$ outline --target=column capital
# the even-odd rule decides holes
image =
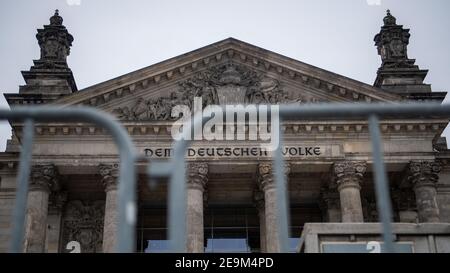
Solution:
[[[412,184],[414,188],[425,186],[435,187],[439,179],[439,173],[441,169],[441,165],[436,161],[410,161],[407,167],[407,177],[408,181]]]
[[[190,188],[194,188],[199,189],[203,191],[205,190],[207,181],[208,179],[208,164],[204,162],[193,162],[187,164],[187,187]]]
[[[105,188],[106,193],[107,192],[112,190],[116,190],[118,185],[119,168],[118,164],[100,164],[98,168],[100,174],[102,178],[102,182]]]
[[[59,174],[57,169],[54,164],[43,164],[39,165],[33,165],[31,168],[30,191],[43,191],[50,192],[57,189],[59,186],[58,182]]]
[[[259,163],[257,167],[257,180],[259,189],[263,191],[270,188],[275,187],[275,181],[273,178],[273,164],[270,162],[262,162],[264,163]],[[286,178],[289,174],[291,170],[289,163],[285,163],[283,172]]]
[[[364,161],[343,161],[334,163],[332,168],[334,181],[336,182],[339,191],[346,187],[354,187],[360,189],[363,178],[367,168],[367,163]]]

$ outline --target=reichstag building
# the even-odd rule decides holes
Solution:
[[[48,23],[38,30],[36,36],[41,54],[28,71],[21,71],[25,82],[16,93],[4,94],[11,108],[28,105],[89,106],[114,115],[127,130],[137,148],[137,153],[150,159],[167,159],[171,157],[171,126],[175,120],[170,114],[175,105],[193,106],[195,96],[202,99],[202,107],[213,105],[305,104],[335,102],[393,103],[415,101],[443,102],[447,92],[432,92],[431,85],[424,82],[428,71],[416,65],[407,53],[410,36],[409,30],[398,23],[395,17],[388,11],[373,42],[382,62],[371,85],[342,76],[233,38],[229,38],[184,54],[78,91],[67,57],[74,39],[57,10]],[[288,179],[291,251],[309,252],[366,251],[367,242],[382,241],[375,195],[371,144],[366,120],[350,118],[344,119],[284,121],[281,128],[284,134],[283,155],[286,163],[285,174]],[[118,152],[110,136],[90,123],[36,123],[23,252],[69,252],[66,245],[72,241],[80,242],[81,252],[113,252],[117,237],[117,194]],[[195,140],[187,151],[187,252],[279,252],[277,214],[271,156],[255,142],[217,140],[211,141]],[[450,119],[433,117],[417,119],[391,118],[380,120],[394,216],[393,229],[396,241],[405,252],[450,252],[450,155],[445,139],[441,136]],[[167,248],[167,183],[159,183],[153,188],[148,187],[144,164],[138,163],[138,211],[136,252],[164,252]],[[7,252],[11,234],[11,217],[14,200],[23,126],[23,122],[10,122],[13,132],[6,149],[0,156],[0,252]]]

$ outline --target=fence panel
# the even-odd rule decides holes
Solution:
[[[13,218],[12,238],[10,252],[20,252],[24,233],[24,226],[34,127],[34,122],[83,122],[95,124],[107,130],[112,137],[118,148],[120,160],[118,203],[119,215],[117,252],[135,252],[136,207],[136,184],[135,161],[140,157],[134,153],[135,148],[126,130],[110,115],[87,107],[65,108],[41,106],[38,107],[17,107],[12,110],[0,110],[0,119],[7,119],[11,121],[24,121],[24,134],[22,140],[22,151],[20,157],[17,190]],[[291,105],[280,105],[276,112],[271,113],[272,122],[276,122],[280,125],[285,120],[295,120],[325,118],[329,119],[344,118],[363,118],[368,120],[372,145],[377,207],[379,211],[383,229],[383,238],[387,252],[395,252],[391,227],[392,215],[391,200],[389,194],[388,181],[383,159],[382,141],[379,125],[379,118],[391,118],[450,117],[450,105],[443,105],[435,103],[377,104],[371,104],[331,104]],[[149,179],[169,178],[168,209],[168,221],[170,250],[174,252],[186,252],[186,207],[185,154],[190,142],[187,137],[173,143],[173,156],[168,162],[151,161],[147,168]],[[284,161],[281,150],[283,137],[281,129],[278,125],[279,143],[273,159],[274,171],[273,175],[276,181],[280,250],[288,253],[289,223],[289,205],[287,195],[287,187],[283,171]],[[194,132],[194,127],[198,124],[207,122],[212,116],[199,114],[193,117],[192,122],[186,125],[184,132],[185,136]],[[169,170],[180,170],[173,173]],[[225,105],[222,110],[227,111]]]

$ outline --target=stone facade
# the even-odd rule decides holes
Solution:
[[[442,102],[445,92],[431,92],[430,86],[423,83],[426,74],[406,55],[410,35],[389,12],[375,41],[382,61],[374,86],[358,82],[231,38],[216,43],[172,59],[78,91],[67,61],[73,39],[64,25],[61,17],[57,11],[48,24],[38,31],[37,39],[42,52],[29,71],[23,72],[26,85],[20,87],[19,92],[5,95],[11,107],[46,103],[65,106],[89,106],[113,114],[133,139],[138,155],[162,160],[170,158],[171,126],[176,118],[171,116],[172,107],[181,104],[194,111],[194,97],[202,97],[202,108],[211,105],[296,104],[323,102],[404,102],[422,100]],[[30,177],[24,252],[69,252],[67,245],[73,241],[79,242],[81,252],[114,252],[117,240],[118,153],[112,141],[105,131],[86,123],[36,123],[33,165]],[[378,215],[376,207],[369,134],[367,121],[351,119],[334,120],[291,120],[283,122],[285,170],[291,208],[291,237],[298,237],[304,225],[312,222],[335,223],[332,227],[360,226],[367,222],[377,222]],[[250,251],[279,252],[278,221],[271,155],[257,149],[261,143],[257,141],[204,141],[192,143],[193,154],[187,156],[186,180],[187,190],[187,252],[203,252],[209,250],[214,240],[236,238],[236,231],[244,225],[248,233],[256,234],[256,239],[248,235],[247,242],[256,246]],[[412,224],[426,223],[424,230],[434,230],[431,225],[443,225],[450,222],[450,153],[440,136],[449,119],[431,117],[420,119],[389,118],[380,121],[393,204],[394,220],[409,233]],[[163,182],[149,189],[144,163],[138,162],[139,179],[138,246],[154,241],[160,248],[167,237],[165,208],[167,203],[167,188]],[[13,134],[5,152],[0,154],[0,251],[7,251],[10,231],[10,224],[23,123],[11,122]],[[244,222],[237,214],[247,212]],[[233,214],[216,211],[229,211],[236,207]]]

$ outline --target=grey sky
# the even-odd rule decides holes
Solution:
[[[0,0],[0,93],[18,93],[18,86],[24,84],[20,71],[29,69],[33,59],[39,59],[39,48],[35,39],[36,29],[42,27],[57,8],[64,19],[64,24],[75,38],[68,62],[73,72],[79,89],[98,83],[229,37],[233,37],[258,46],[372,85],[381,61],[373,44],[373,37],[380,29],[385,10],[389,8],[397,19],[397,23],[411,29],[409,56],[416,59],[421,68],[430,70],[426,82],[431,83],[434,91],[446,91],[450,86],[450,15],[450,1],[446,0],[296,0],[249,1],[241,0],[216,1],[210,0],[194,1],[178,0],[151,1],[147,0]],[[10,135],[10,127],[3,122],[0,126],[0,150],[4,149],[6,140]],[[8,107],[2,95],[0,99],[0,108]],[[81,5],[68,5],[79,1]],[[368,5],[379,1],[381,5]]]

